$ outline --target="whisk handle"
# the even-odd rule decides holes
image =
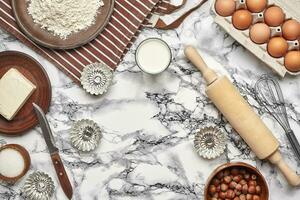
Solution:
[[[287,137],[292,146],[293,149],[295,154],[300,162],[300,145],[293,131],[291,130],[290,130],[286,132]]]

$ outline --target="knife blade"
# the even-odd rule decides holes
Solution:
[[[48,121],[43,111],[39,106],[34,103],[33,102],[33,107],[35,111],[38,118],[41,129],[50,154],[52,161],[54,167],[59,180],[61,186],[66,196],[70,199],[72,198],[73,194],[73,190],[67,174],[65,170],[64,166],[60,157],[58,148],[54,145],[52,132],[51,131]]]

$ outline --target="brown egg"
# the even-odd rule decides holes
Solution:
[[[298,39],[299,36],[300,38],[300,23],[297,21],[293,19],[291,19],[286,21],[285,21],[282,27],[282,29],[283,37],[288,40],[294,40]]]
[[[241,9],[243,10],[238,10],[235,12],[234,13],[232,17],[232,23],[234,27],[240,30],[245,30],[249,28],[252,23],[252,17],[251,13],[247,10]]]
[[[235,1],[233,0],[217,0],[215,4],[215,9],[218,14],[225,17],[230,16],[234,13],[236,7],[235,5]]]
[[[280,7],[276,6],[270,6],[264,13],[264,19],[266,24],[273,27],[281,25],[284,21],[285,17],[285,15],[283,11]]]
[[[271,35],[271,31],[269,27],[264,23],[256,23],[251,27],[249,32],[250,38],[254,43],[261,44],[266,43],[269,39]]]
[[[255,13],[261,12],[262,11],[266,8],[268,1],[266,0],[247,0],[246,3],[247,9],[252,12]]]
[[[272,38],[271,38],[267,45],[267,50],[270,55],[276,58],[279,58],[285,55],[288,49],[288,44],[286,40],[284,38],[280,37],[274,37]]]
[[[292,72],[296,72],[300,71],[300,51],[294,50],[296,51],[289,51],[285,56],[284,60],[284,64],[287,69]]]

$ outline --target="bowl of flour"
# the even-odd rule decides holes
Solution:
[[[83,45],[94,39],[104,28],[108,22],[113,10],[114,4],[114,0],[34,0],[12,0],[12,6],[15,18],[21,30],[33,41],[47,48],[60,49],[72,49]]]

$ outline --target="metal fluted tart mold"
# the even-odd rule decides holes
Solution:
[[[102,136],[100,128],[94,121],[86,119],[82,119],[74,123],[74,124],[71,130],[71,142],[74,147],[79,150],[84,152],[88,152],[93,150],[97,147]]]
[[[225,135],[219,128],[210,126],[209,127],[205,127],[199,130],[195,135],[194,142],[194,146],[199,155],[204,158],[209,159],[213,159],[220,156],[224,151],[226,146],[226,139]]]
[[[111,84],[113,76],[113,71],[106,64],[102,63],[94,63],[87,65],[82,72],[80,80],[83,87],[87,92],[93,95],[101,95],[105,93]]]
[[[37,171],[38,172],[35,172],[30,175],[29,176],[25,182],[23,189],[25,198],[27,199],[32,200],[50,200],[54,192],[54,183],[51,177],[47,174],[46,173]]]

